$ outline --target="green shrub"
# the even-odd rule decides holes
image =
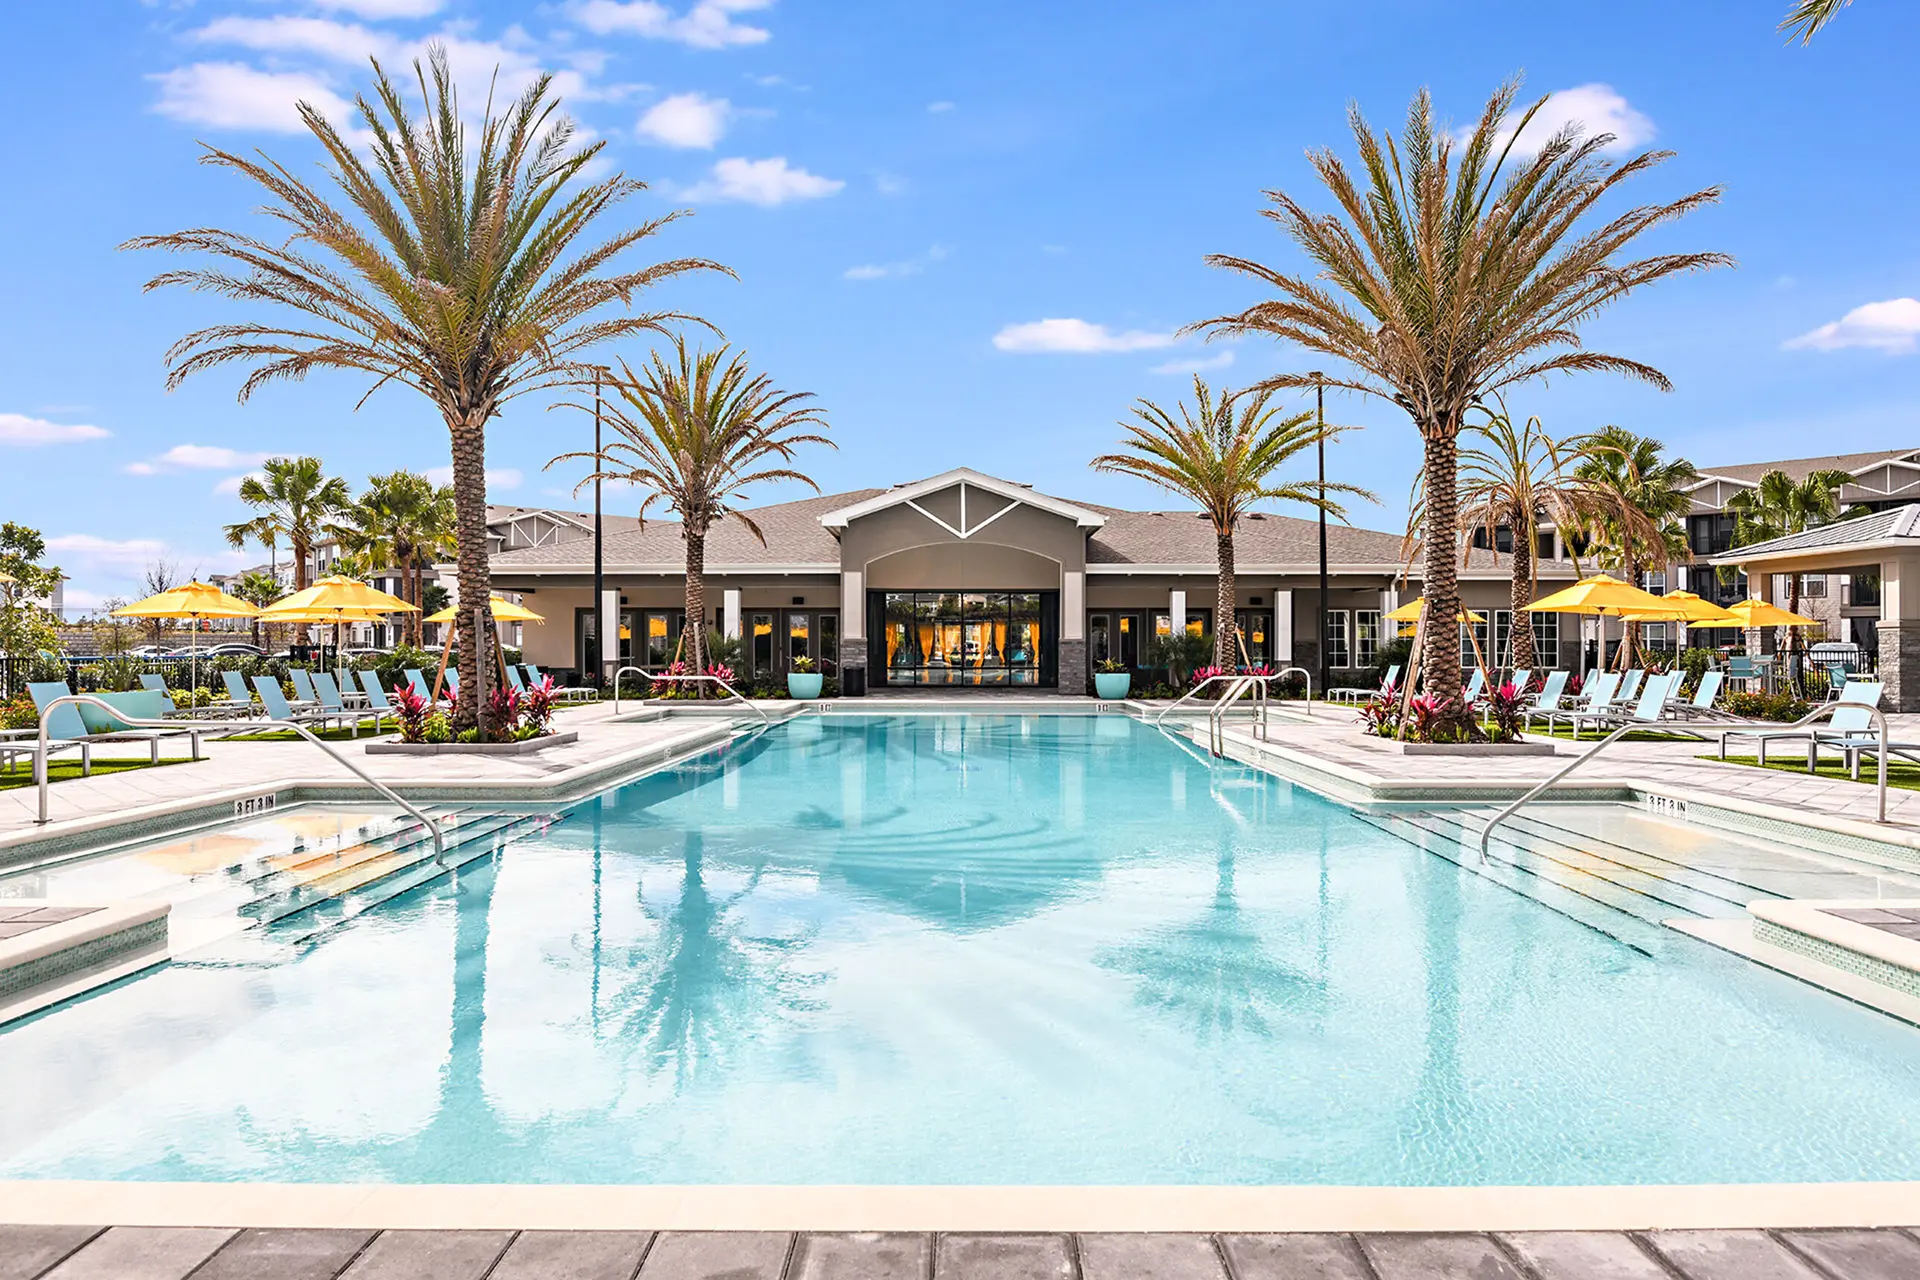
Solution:
[[[0,705],[0,729],[16,730],[37,728],[39,723],[38,711],[29,694],[21,693],[11,700]]]
[[[1726,709],[1737,716],[1785,723],[1800,719],[1810,712],[1811,705],[1788,692],[1772,693],[1733,692],[1726,695]]]

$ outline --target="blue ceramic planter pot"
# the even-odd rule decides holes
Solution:
[[[787,682],[790,697],[797,700],[809,700],[818,698],[822,690],[824,678],[822,673],[788,673]]]
[[[1093,678],[1097,697],[1102,700],[1112,701],[1125,700],[1130,690],[1131,674],[1127,672],[1117,673],[1096,673]]]

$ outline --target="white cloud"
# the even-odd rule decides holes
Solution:
[[[255,479],[264,479],[263,474],[258,472],[248,472],[223,478],[215,485],[212,492],[216,495],[229,496],[237,495],[243,482],[250,478]]]
[[[1169,361],[1152,367],[1149,372],[1161,375],[1188,374],[1228,368],[1234,363],[1235,353],[1231,350],[1224,350],[1213,356]]]
[[[111,432],[98,426],[83,424],[59,424],[47,420],[14,413],[0,413],[0,447],[35,447],[53,444],[72,443],[109,437]]]
[[[721,160],[714,165],[709,177],[682,193],[690,200],[742,201],[770,207],[792,200],[822,198],[838,193],[847,184],[842,180],[826,178],[789,165],[783,156],[754,161],[736,157]]]
[[[951,101],[942,100],[929,103],[925,109],[930,113],[938,114],[953,110],[957,104]]]
[[[432,15],[442,7],[443,0],[312,0],[318,8],[329,11],[346,11],[361,17],[374,19],[423,17]]]
[[[1553,92],[1525,130],[1519,133],[1514,146],[1515,154],[1531,156],[1568,122],[1579,122],[1585,137],[1604,132],[1615,136],[1606,151],[1622,151],[1643,145],[1655,136],[1655,126],[1648,117],[1631,107],[1625,98],[1606,83],[1591,83]],[[1498,136],[1502,144],[1515,133],[1507,129]],[[1464,138],[1472,132],[1470,128],[1459,131],[1458,136]]]
[[[1003,351],[1019,353],[1058,353],[1103,354],[1162,348],[1174,345],[1175,334],[1133,330],[1116,333],[1102,325],[1075,318],[1048,318],[1037,321],[1006,326],[993,337],[994,346]]]
[[[191,123],[216,127],[294,133],[305,129],[295,105],[304,99],[336,123],[347,119],[350,105],[318,77],[302,72],[267,72],[239,63],[194,63],[152,77],[161,85],[161,97],[155,108],[160,114]]]
[[[733,14],[767,7],[772,0],[699,0],[682,16],[657,0],[586,0],[573,8],[574,21],[598,35],[623,34],[677,41],[698,48],[716,49],[764,43],[771,37],[766,29],[735,22]]]
[[[485,475],[488,492],[516,489],[523,483],[524,477],[520,470],[511,468],[487,468]],[[433,484],[443,486],[452,484],[453,476],[451,466],[427,469],[426,476]]]
[[[686,148],[711,149],[724,135],[731,106],[728,100],[708,98],[698,93],[685,93],[671,96],[651,106],[640,118],[637,128],[640,135],[667,146]]]
[[[1865,304],[1850,311],[1838,321],[1828,323],[1788,341],[1785,347],[1828,351],[1852,347],[1867,347],[1891,353],[1911,353],[1920,339],[1920,301],[1910,296]]]
[[[76,563],[82,568],[103,569],[137,569],[168,553],[167,543],[157,539],[137,539],[115,540],[87,534],[69,534],[47,538],[48,553],[61,558],[63,571],[71,572]]]
[[[363,62],[369,55],[391,60],[401,47],[400,42],[362,26],[320,18],[279,15],[268,17],[222,17],[191,33],[197,42],[231,44],[264,51],[310,53],[346,62]]]
[[[848,268],[843,274],[843,278],[860,281],[898,278],[922,274],[928,265],[944,260],[951,253],[945,246],[935,245],[917,257],[890,263],[864,264]]]
[[[173,447],[157,457],[128,464],[122,469],[126,474],[148,476],[179,469],[225,469],[257,467],[269,457],[266,453],[244,452],[221,446],[182,444]]]

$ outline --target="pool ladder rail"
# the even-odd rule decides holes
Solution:
[[[734,686],[719,676],[708,674],[670,675],[650,673],[636,666],[623,666],[617,670],[613,678],[614,694],[614,712],[618,715],[620,708],[620,679],[628,671],[643,676],[656,683],[711,683],[759,717],[763,727],[771,727],[772,721],[766,712],[739,692]]]
[[[1668,725],[1683,732],[1708,726],[1700,721],[1675,720],[1670,722],[1632,721],[1622,725],[1593,747],[1501,809],[1483,828],[1479,837],[1479,859],[1482,864],[1487,862],[1489,845],[1495,828],[1515,815],[1518,811],[1632,731],[1639,730],[1658,731]],[[1780,727],[1785,730],[1797,729],[1831,716],[1843,707],[1864,708],[1872,718],[1878,738],[1876,791],[1877,795],[1877,822],[1886,823],[1888,742],[1889,728],[1886,716],[1876,705],[1837,701],[1824,704],[1795,722]],[[1716,722],[1715,727],[1725,728],[1724,722]]]
[[[194,736],[196,757],[199,732],[234,733],[238,724],[235,720],[201,721],[173,719],[135,719],[95,695],[69,694],[54,698],[42,708],[34,758],[35,781],[38,793],[37,824],[49,823],[49,727],[54,709],[67,705],[93,705],[129,727],[184,730]],[[365,771],[298,722],[270,719],[249,721],[247,727],[277,727],[289,729],[325,752],[350,772],[423,825],[430,834],[437,864],[445,866],[445,841],[440,825],[412,803]]]
[[[1195,685],[1193,689],[1157,714],[1154,723],[1157,728],[1163,728],[1166,717],[1213,684],[1226,684],[1226,688],[1208,710],[1209,753],[1215,759],[1225,758],[1225,718],[1235,706],[1251,692],[1253,699],[1253,736],[1263,742],[1269,737],[1269,720],[1270,682],[1294,673],[1300,673],[1307,682],[1307,714],[1312,715],[1311,674],[1301,667],[1289,667],[1269,675],[1226,673],[1211,676]]]

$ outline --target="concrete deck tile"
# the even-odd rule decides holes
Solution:
[[[1610,1232],[1568,1232],[1502,1233],[1500,1237],[1542,1280],[1671,1280],[1671,1273],[1625,1234]]]
[[[333,1280],[371,1240],[375,1233],[369,1230],[277,1229],[250,1229],[242,1231],[193,1275],[193,1280]]]
[[[653,1232],[573,1231],[530,1231],[519,1234],[487,1280],[633,1280],[653,1238]]]
[[[1082,1273],[1086,1280],[1226,1280],[1226,1271],[1210,1236],[1183,1234],[1101,1234],[1083,1234],[1079,1239]]]
[[[1351,1239],[1339,1235],[1301,1234],[1272,1235],[1220,1235],[1219,1241],[1238,1280],[1372,1280]]]
[[[787,1276],[792,1280],[926,1280],[932,1255],[932,1237],[920,1234],[874,1233],[829,1234],[808,1233],[799,1238]]]
[[[657,1237],[640,1272],[642,1280],[780,1280],[790,1249],[792,1237],[784,1232],[664,1232]]]
[[[0,1225],[0,1280],[33,1280],[75,1252],[100,1232],[102,1228],[86,1226],[28,1226]]]
[[[341,1276],[341,1280],[482,1280],[507,1248],[515,1233],[506,1231],[441,1230],[390,1230],[382,1232]]]
[[[1895,1230],[1831,1230],[1827,1231],[1788,1231],[1779,1234],[1790,1245],[1834,1274],[1850,1280],[1909,1280],[1920,1275],[1920,1241]]]
[[[987,1235],[953,1234],[941,1236],[937,1248],[935,1280],[1070,1280],[1075,1274],[1071,1245],[1063,1235]]]
[[[1667,1261],[1692,1280],[1824,1280],[1816,1271],[1762,1231],[1753,1230],[1664,1231],[1648,1233],[1646,1238]]]
[[[1470,1234],[1393,1234],[1360,1236],[1360,1244],[1380,1280],[1528,1280],[1489,1236]]]
[[[182,1280],[236,1233],[227,1228],[164,1228],[118,1227],[108,1230],[47,1274],[47,1280]]]

